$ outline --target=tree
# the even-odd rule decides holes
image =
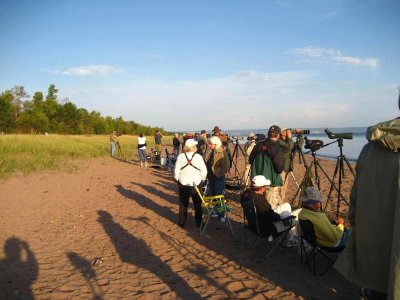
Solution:
[[[15,123],[16,109],[12,102],[13,100],[13,96],[11,91],[4,91],[0,96],[0,131],[8,133],[12,131],[15,127]]]

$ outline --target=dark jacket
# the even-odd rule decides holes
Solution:
[[[274,212],[269,204],[263,195],[257,194],[250,188],[244,191],[241,197],[241,203],[249,225],[252,231],[256,231],[257,229],[255,221],[256,219],[254,215],[253,200],[256,207],[257,215],[258,226],[260,231],[260,236],[264,237],[268,237],[270,235],[276,235],[277,231],[275,225],[272,223],[281,219],[280,215]]]
[[[284,161],[283,152],[275,142],[269,138],[266,139],[256,144],[254,148],[249,157],[249,161],[252,165],[252,171],[251,176],[262,175],[271,181],[271,186],[282,186],[282,180],[280,174],[284,168]]]

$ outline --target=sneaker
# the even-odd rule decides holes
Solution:
[[[222,217],[218,220],[221,222],[225,222],[226,220],[226,218],[224,217]]]
[[[219,216],[217,213],[213,212],[211,215],[211,217],[214,217],[215,218]]]

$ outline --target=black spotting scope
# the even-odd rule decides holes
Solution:
[[[332,133],[329,129],[325,129],[326,134],[327,134],[330,139],[351,139],[353,138],[353,134],[351,133]]]

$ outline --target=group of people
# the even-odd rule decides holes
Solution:
[[[289,214],[294,214],[298,219],[311,221],[314,226],[317,243],[322,246],[331,247],[346,246],[335,264],[335,268],[348,279],[362,288],[361,293],[364,299],[400,299],[400,165],[399,161],[400,139],[400,117],[369,127],[366,134],[368,142],[361,152],[356,165],[356,176],[350,195],[349,221],[352,229],[345,229],[343,217],[332,223],[321,209],[323,194],[315,187],[306,187],[301,198],[302,208],[292,212],[289,203],[285,203],[286,180],[287,174],[290,170],[290,154],[294,146],[290,130],[274,125],[269,128],[266,139],[260,140],[251,132],[245,145],[246,158],[245,182],[248,187],[241,196],[241,202],[244,206],[252,201],[256,205],[261,229],[272,235],[279,229],[275,223]],[[187,134],[182,143],[177,134],[173,142],[174,152],[177,157],[173,178],[178,182],[179,198],[179,226],[186,226],[189,198],[193,200],[196,224],[200,226],[202,219],[201,199],[193,185],[201,189],[204,182],[208,179],[208,187],[211,195],[223,194],[225,186],[225,176],[230,167],[229,147],[224,147],[225,137],[219,127],[215,126],[212,136],[208,138],[204,130],[197,137]],[[138,145],[140,160],[146,163],[146,138],[139,134]],[[115,130],[110,137],[111,147],[110,155],[114,157],[115,145],[119,140]],[[158,132],[155,136],[156,147],[160,152],[162,134]],[[209,156],[204,156],[208,147]],[[184,151],[179,154],[181,145]]]
[[[217,136],[213,134],[207,141],[205,136],[197,139],[191,138],[186,139],[184,143],[183,152],[178,155],[174,171],[174,177],[178,184],[179,202],[179,218],[178,225],[182,227],[185,226],[187,215],[187,210],[190,197],[192,198],[195,214],[195,220],[198,227],[202,222],[202,201],[196,189],[202,190],[204,182],[207,180],[207,187],[209,195],[222,195],[225,188],[225,176],[229,170],[230,166],[230,161],[228,156],[222,145],[221,139]],[[209,148],[209,154],[207,159],[204,154],[199,146],[199,140],[204,140],[204,146]],[[225,214],[218,215],[220,221],[225,222]],[[205,135],[205,131],[201,133]]]

